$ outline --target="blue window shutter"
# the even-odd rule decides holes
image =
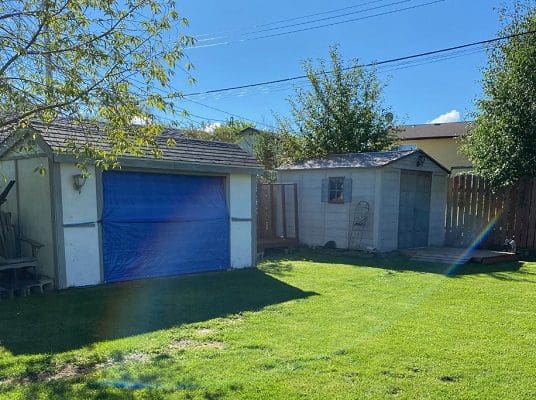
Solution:
[[[321,202],[328,202],[329,200],[328,196],[329,188],[329,180],[327,179],[322,179],[321,198]]]
[[[350,178],[345,178],[344,181],[344,202],[347,203],[351,203],[352,201],[352,179]]]

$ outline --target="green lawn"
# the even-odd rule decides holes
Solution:
[[[514,263],[491,266],[468,266],[453,276],[445,276],[446,267],[392,258],[359,258],[337,255],[302,253],[289,258],[265,261],[256,269],[67,291],[0,302],[0,399],[399,399],[536,399],[536,263]]]

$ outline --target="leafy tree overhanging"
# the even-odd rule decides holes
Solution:
[[[157,114],[171,114],[176,111],[174,105],[180,94],[168,89],[171,78],[179,67],[189,80],[193,80],[189,72],[192,66],[187,62],[181,67],[177,64],[184,56],[183,49],[193,43],[193,39],[182,34],[181,29],[189,22],[176,11],[175,0],[5,0],[0,6],[0,128],[24,127],[33,118],[48,122],[65,118],[85,126],[99,127],[105,135],[105,147],[85,142],[73,142],[71,150],[78,156],[95,158],[104,166],[114,163],[123,153],[138,154],[150,148],[157,155],[158,144],[155,138],[161,132],[162,126],[155,122]],[[131,124],[134,119],[147,122],[135,127]]]
[[[514,37],[498,45],[491,50],[487,69],[484,72],[483,82],[484,98],[477,101],[477,110],[474,127],[464,142],[462,149],[472,162],[475,172],[487,178],[494,187],[498,188],[510,185],[523,178],[536,176],[536,33]],[[533,2],[518,2],[511,13],[503,10],[502,17],[506,22],[506,26],[500,34],[505,35],[536,31],[536,9]]]

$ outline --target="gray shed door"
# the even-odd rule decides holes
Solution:
[[[407,170],[401,170],[398,235],[398,248],[403,248],[426,247],[428,243],[429,226],[432,173]]]

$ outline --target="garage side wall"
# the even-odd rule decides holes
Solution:
[[[9,159],[1,162],[1,171],[3,175],[2,189],[11,180],[15,180],[16,184],[8,195],[8,200],[1,209],[12,213],[12,222],[19,227],[20,235],[36,241],[44,245],[38,252],[39,267],[39,273],[56,279],[56,271],[54,247],[52,219],[50,178],[51,173],[47,156],[38,157],[28,154],[13,152],[5,156]],[[30,255],[30,248],[23,244],[23,255]],[[33,150],[36,154],[40,152],[38,148]]]
[[[64,271],[64,287],[70,287],[95,285],[102,282],[101,269],[101,258],[99,240],[99,218],[97,208],[97,188],[95,171],[93,167],[89,168],[89,176],[80,193],[73,188],[73,175],[79,174],[80,170],[73,164],[60,164],[60,177],[62,208],[62,225],[64,245],[64,256],[65,262]]]
[[[231,223],[230,224],[230,242],[231,268],[243,268],[253,266],[253,244],[255,232],[253,231],[254,225],[252,186],[252,177],[248,174],[231,174],[229,180],[229,207]]]

